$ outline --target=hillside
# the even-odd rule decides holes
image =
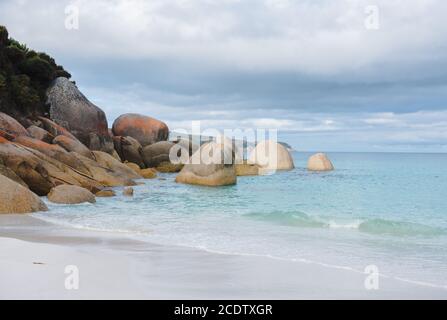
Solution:
[[[0,26],[0,111],[9,114],[27,127],[29,117],[48,114],[48,108],[45,102],[45,93],[51,82],[58,77],[63,77],[70,78],[71,76],[64,68],[56,63],[54,59],[47,54],[29,49],[26,45],[22,44],[10,37],[5,26]]]

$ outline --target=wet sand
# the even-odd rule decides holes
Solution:
[[[0,220],[0,299],[447,299],[447,290],[380,277],[378,290],[366,290],[364,283],[368,275],[350,270],[332,268],[310,263],[286,261],[266,257],[212,253],[196,249],[177,246],[166,246],[135,240],[123,234],[78,230],[54,225],[29,216],[3,215]],[[67,266],[75,266],[79,272],[79,290],[68,290],[65,285],[68,277],[73,277],[73,272],[65,273]]]

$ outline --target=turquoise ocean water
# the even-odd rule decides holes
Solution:
[[[447,288],[447,159],[447,154],[347,153],[328,153],[337,170],[327,173],[309,173],[305,169],[307,159],[310,154],[294,152],[296,170],[268,176],[240,177],[236,186],[214,188],[175,184],[175,175],[161,174],[161,179],[147,180],[135,189],[135,197],[98,198],[96,205],[65,206],[49,204],[50,211],[35,216],[60,224],[87,229],[121,232],[129,236],[155,243],[180,245],[199,248],[219,253],[257,255],[296,261],[319,263],[332,267],[345,267],[361,272],[369,265],[376,265],[382,275]]]

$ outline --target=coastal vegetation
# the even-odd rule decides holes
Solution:
[[[8,31],[5,26],[0,26],[0,111],[12,115],[21,122],[26,117],[32,115],[43,115],[48,114],[45,93],[51,82],[58,77],[63,77],[70,79],[72,75],[61,66],[56,63],[54,59],[47,54],[42,52],[37,52],[29,48],[23,44],[10,37]]]

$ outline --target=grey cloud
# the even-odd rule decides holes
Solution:
[[[269,124],[281,126],[286,136],[309,148],[316,146],[327,149],[368,149],[371,145],[384,146],[425,145],[440,149],[445,135],[442,119],[446,120],[447,82],[447,23],[445,19],[447,2],[439,0],[376,0],[381,17],[379,30],[369,31],[364,28],[365,8],[371,1],[357,1],[225,0],[127,0],[21,1],[3,0],[0,4],[0,21],[8,27],[12,35],[32,47],[50,53],[72,73],[80,88],[96,103],[106,110],[110,121],[125,112],[136,111],[156,116],[176,125],[198,119],[220,126]],[[80,30],[71,32],[64,28],[64,9],[68,3],[80,6]],[[437,113],[438,119],[422,116],[418,111]],[[393,115],[391,120],[379,119],[386,111]],[[439,125],[431,126],[430,121]]]

